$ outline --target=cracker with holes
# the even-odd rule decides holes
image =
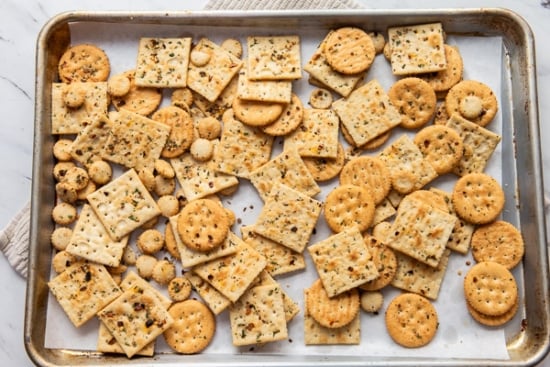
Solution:
[[[400,124],[402,120],[398,110],[393,106],[387,94],[377,80],[374,79],[356,89],[347,97],[333,102],[332,107],[338,115],[350,136],[356,146],[362,146],[373,139],[385,133]]]
[[[242,123],[235,118],[232,109],[225,111],[223,118],[223,129],[221,138],[214,155],[214,161],[219,172],[244,178],[248,178],[252,171],[269,161],[273,143],[273,137],[264,133],[260,130]]]
[[[187,272],[184,276],[188,279],[191,284],[193,288],[207,305],[216,316],[229,307],[232,303],[228,298],[223,295],[207,282],[197,275],[192,272]]]
[[[247,68],[243,67],[239,72],[237,91],[237,97],[244,100],[279,103],[289,103],[291,98],[292,90],[292,82],[285,80],[253,80],[249,78]]]
[[[374,279],[379,276],[376,264],[374,262],[373,257],[366,246],[362,235],[357,227],[352,227],[329,237],[308,247],[309,252],[325,289],[330,297],[335,296],[367,282]]]
[[[136,67],[135,82],[137,86],[144,87],[172,88],[185,87],[187,83],[187,74],[189,62],[189,57],[192,39],[190,37],[180,38],[158,38],[142,37],[139,42]]]
[[[285,314],[285,318],[287,323],[291,321],[300,311],[300,307],[298,305],[288,294],[284,292],[283,288],[281,287],[282,294],[283,298],[283,305]],[[249,287],[253,287],[270,285],[281,286],[265,269],[259,274],[254,283]]]
[[[437,267],[444,253],[446,245],[448,241],[457,219],[454,215],[449,214],[417,199],[411,198],[401,202],[397,210],[396,218],[392,225],[391,230],[386,240],[387,245],[393,249],[406,254],[432,267]]]
[[[416,260],[406,255],[399,252],[395,252],[397,260],[397,266],[395,275],[391,283],[392,286],[400,289],[418,294],[433,300],[437,299],[446,272],[451,250],[446,249],[439,263],[436,267],[432,267]]]
[[[189,88],[201,95],[210,102],[214,102],[223,91],[243,65],[243,61],[233,55],[213,42],[203,37],[193,48],[191,53],[196,52],[204,53],[209,56],[208,62],[203,65],[197,65],[191,62],[189,65],[187,83]]]
[[[304,66],[304,71],[308,72],[313,79],[321,83],[321,84],[345,97],[349,95],[355,87],[364,77],[364,73],[348,75],[337,72],[329,64],[324,54],[324,48],[327,40],[333,32],[331,30],[320,44],[309,60]]]
[[[104,266],[99,264],[78,262],[70,266],[60,274],[48,282],[48,287],[63,309],[73,324],[77,327],[82,325],[92,318],[102,309],[119,296],[122,292]]]
[[[85,204],[80,212],[79,217],[75,225],[69,244],[66,249],[67,252],[74,255],[93,262],[114,267],[120,265],[123,252],[128,242],[128,236],[124,236],[118,241],[113,240],[95,213],[89,205]]]
[[[108,139],[112,123],[106,116],[102,116],[96,121],[91,123],[82,129],[70,146],[70,154],[72,158],[86,167],[89,168],[94,162],[102,160],[101,155],[104,147]]]
[[[251,182],[257,190],[264,202],[268,199],[271,190],[280,183],[309,196],[313,196],[317,194],[321,191],[319,187],[296,149],[289,148],[260,167],[250,173],[250,178]]]
[[[215,165],[212,161],[202,162],[196,161],[189,153],[186,153],[176,158],[171,159],[170,162],[187,200],[191,201],[197,199],[216,193],[238,184],[238,180],[235,176],[217,172]]]
[[[102,321],[113,336],[120,345],[126,355],[130,358],[154,340],[167,329],[172,325],[174,321],[161,301],[156,294],[156,290],[152,289],[150,285],[144,286],[140,284],[135,284],[131,286],[112,302],[98,313],[98,317]]]
[[[394,75],[406,75],[436,72],[446,69],[447,65],[444,44],[444,32],[441,23],[432,23],[428,24],[410,25],[405,26],[391,27],[388,30],[388,41],[391,52],[391,67]]]
[[[127,110],[122,109],[117,113],[111,113],[113,124],[102,153],[102,158],[129,168],[153,170],[154,163],[160,156],[170,133],[170,127],[166,125]]]
[[[120,345],[113,336],[107,328],[104,323],[100,322],[99,325],[97,345],[96,348],[98,352],[104,353],[125,354],[124,350],[120,346]],[[146,356],[153,357],[155,350],[155,342],[151,342],[141,349],[135,355],[142,356]]]
[[[300,38],[296,35],[289,35],[287,36],[253,36],[247,37],[248,60],[247,64],[248,70],[248,77],[252,80],[293,80],[301,78],[301,69]]]
[[[229,315],[233,345],[240,346],[257,344],[261,344],[287,339],[288,333],[284,309],[282,291],[279,285],[273,284],[254,287],[250,289],[233,305],[229,308]]]
[[[71,84],[59,83],[53,83],[51,93],[52,104],[51,107],[51,118],[52,128],[51,133],[55,135],[62,134],[78,134],[85,125],[96,121],[107,114],[109,101],[107,91],[107,82],[75,82]],[[73,89],[78,89],[71,94],[80,96],[79,101],[71,101],[72,104],[70,108],[66,103],[67,96]]]
[[[193,104],[203,113],[207,116],[213,117],[217,119],[221,119],[225,111],[232,107],[235,98],[237,93],[238,81],[238,74],[236,74],[231,80],[218,97],[215,101],[211,102],[200,94],[193,92]]]
[[[425,158],[420,150],[407,135],[403,135],[379,153],[379,157],[386,165],[390,172],[393,189],[402,194],[407,194],[413,191],[421,188],[433,180],[438,176],[437,172]]]
[[[317,109],[305,109],[301,125],[292,133],[285,138],[285,150],[290,146],[296,147],[300,156],[305,157],[330,158],[336,158],[338,154],[338,142],[339,120],[338,116],[333,110]]]
[[[280,184],[275,187],[268,197],[262,210],[254,226],[254,231],[259,234],[297,252],[302,252],[307,245],[315,227],[322,208],[322,203],[304,194],[285,185]]]
[[[257,251],[243,241],[234,234],[233,239],[237,244],[238,248],[236,253],[195,266],[193,271],[231,301],[236,302],[244,293],[250,285],[265,267],[267,263],[266,259]]]
[[[254,248],[264,256],[267,260],[266,271],[273,276],[290,273],[299,270],[305,269],[306,266],[303,254],[294,251],[289,248],[256,233],[255,234],[253,226],[242,226],[241,229],[243,240]]]
[[[152,219],[158,216],[161,212],[155,200],[147,190],[139,178],[135,170],[130,169],[111,182],[92,193],[87,196],[88,201],[96,214],[113,240],[118,241],[140,226]]]
[[[461,159],[452,171],[460,176],[470,173],[479,172],[483,172],[489,160],[502,138],[501,136],[477,124],[463,118],[457,114],[452,114],[446,124],[446,126],[451,128],[458,132],[463,141],[464,151]]]

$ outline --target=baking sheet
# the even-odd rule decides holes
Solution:
[[[303,340],[303,289],[309,286],[318,276],[306,250],[307,270],[278,278],[284,289],[299,304],[302,311],[289,325],[289,339],[263,346],[237,348],[232,346],[227,311],[217,316],[217,331],[213,342],[202,354],[250,354],[267,353],[293,355],[314,355],[392,357],[459,358],[505,360],[509,358],[504,328],[486,328],[479,325],[469,316],[464,303],[462,280],[470,264],[474,263],[470,255],[452,254],[439,297],[434,303],[439,315],[439,328],[435,338],[429,345],[416,349],[406,349],[395,344],[386,332],[384,322],[384,308],[378,315],[362,314],[362,343],[356,346],[305,346]],[[152,25],[102,24],[78,23],[70,26],[72,43],[93,43],[103,48],[111,59],[112,75],[134,68],[139,37],[168,37],[191,36],[195,42],[203,35],[219,43],[227,37],[237,37],[246,45],[245,36],[271,34],[299,34],[302,42],[302,65],[307,61],[328,29],[314,29],[273,32],[261,27],[248,28],[232,27],[214,29],[202,27],[183,27]],[[503,42],[501,37],[482,37],[449,35],[447,43],[458,46],[464,61],[464,79],[478,80],[490,86],[495,92],[500,103],[502,103],[501,82],[508,66],[503,63]],[[45,344],[46,348],[95,351],[97,336],[97,320],[93,320],[79,329],[73,327],[51,294],[48,303]],[[224,204],[233,210],[243,225],[253,224],[262,207],[262,202],[251,185],[241,179],[241,186],[235,196],[223,198]],[[366,81],[377,78],[387,91],[396,78],[392,76],[389,64],[380,54],[366,77]],[[486,171],[502,183],[502,142],[493,155]],[[293,88],[306,106],[310,91],[314,88],[307,83],[307,72],[304,77],[294,84]],[[314,243],[329,236],[329,232],[321,216],[310,243]],[[430,185],[451,191],[456,178],[452,176],[446,176]],[[487,128],[502,135],[502,114],[500,110]],[[332,182],[320,185],[324,191],[315,198],[321,201],[338,182]],[[385,306],[399,291],[389,287],[384,290]],[[157,352],[171,352],[160,337],[157,343]],[[518,312],[511,326],[519,329],[523,312]],[[414,134],[400,129],[394,132],[389,143],[403,133]],[[513,271],[521,286],[522,266]],[[276,143],[273,156],[279,154],[281,145]],[[165,93],[164,105],[169,104],[169,93]],[[239,228],[237,224],[232,230],[239,235]],[[135,247],[135,235],[129,242]]]

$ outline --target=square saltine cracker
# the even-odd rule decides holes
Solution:
[[[172,227],[175,241],[179,252],[183,268],[188,268],[222,257],[234,254],[238,248],[238,243],[235,239],[236,236],[230,232],[224,241],[216,248],[205,252],[196,251],[186,246],[179,235],[177,229],[178,215],[169,217],[169,221]]]
[[[113,124],[101,155],[105,159],[124,166],[128,168],[134,168],[138,171],[142,169],[153,170],[155,161],[160,158],[163,149],[170,133],[170,126],[153,120],[133,112],[123,109],[117,112],[109,115],[112,119]]]
[[[395,253],[397,260],[397,264],[396,273],[391,283],[392,286],[411,292],[419,294],[433,300],[437,299],[446,271],[450,254],[450,250],[446,249],[439,263],[436,267],[429,266],[397,251]]]
[[[238,245],[238,249],[236,253],[195,266],[193,271],[231,301],[236,302],[265,267],[267,263],[266,259],[257,251],[236,236],[232,238]]]
[[[363,146],[371,140],[385,133],[400,124],[402,119],[400,113],[392,104],[387,94],[377,80],[374,79],[354,90],[348,97],[339,99],[332,103],[332,107],[337,114],[356,146]]]
[[[407,198],[402,200],[397,210],[396,218],[393,223],[385,243],[394,250],[402,252],[431,267],[437,267],[445,251],[446,245],[457,220],[456,216],[449,214],[430,205],[430,204],[414,198]]]
[[[102,116],[97,120],[87,125],[80,131],[70,147],[70,153],[73,159],[82,164],[83,166],[88,167],[94,162],[102,159],[101,155],[104,147],[107,142],[112,124],[112,123],[106,116]]]
[[[201,95],[193,91],[193,104],[206,116],[210,116],[220,120],[222,119],[223,115],[228,109],[232,108],[233,101],[236,97],[238,84],[238,74],[236,74],[215,101],[211,102]]]
[[[316,196],[321,190],[296,149],[289,148],[278,155],[266,163],[250,173],[250,180],[258,192],[264,203],[268,198],[272,189],[279,184],[283,184],[291,188],[310,196]]]
[[[301,78],[301,51],[300,37],[296,35],[287,35],[283,36],[251,36],[247,37],[247,48],[248,60],[247,64],[248,70],[248,75],[251,80],[295,80]]]
[[[337,328],[327,328],[319,324],[308,312],[305,306],[304,325],[304,339],[305,345],[349,345],[360,344],[361,338],[361,321],[360,312],[358,312],[355,318],[351,322],[344,326]],[[304,304],[306,304],[308,295],[306,289],[304,292]]]
[[[186,197],[189,201],[202,198],[238,184],[239,182],[235,176],[222,173],[217,171],[216,167],[216,163],[212,160],[205,162],[199,162],[194,159],[190,153],[185,153],[178,157],[171,159],[170,162],[175,172],[178,181]],[[215,147],[214,155],[217,149],[217,147]]]
[[[230,300],[219,292],[207,282],[197,275],[192,272],[186,272],[184,276],[189,280],[192,286],[193,290],[195,290],[210,309],[216,316],[226,309],[232,304]]]
[[[160,335],[171,326],[174,321],[167,309],[157,295],[157,291],[149,285],[147,287],[137,283],[132,285],[118,297],[99,312],[98,317],[103,323],[119,344],[128,358],[130,358],[156,339]]]
[[[425,158],[420,150],[407,135],[403,135],[390,145],[380,152],[379,156],[386,164],[390,172],[393,189],[399,193],[406,194],[419,189],[436,178],[438,175],[434,168]]]
[[[100,322],[99,325],[97,345],[96,348],[98,352],[104,353],[125,354],[119,343],[116,340],[107,328],[104,323]],[[153,357],[155,350],[155,342],[151,342],[139,351],[135,355]]]
[[[371,228],[382,222],[385,221],[395,215],[396,211],[389,199],[385,198],[382,202],[375,207],[374,217],[372,221]]]
[[[214,159],[216,169],[220,172],[244,178],[249,178],[250,173],[270,160],[274,137],[264,133],[259,129],[244,124],[235,118],[232,110],[228,110],[223,116],[223,128],[221,138],[215,152]]]
[[[291,99],[292,89],[292,82],[285,80],[252,80],[247,77],[247,68],[243,67],[239,72],[237,91],[237,96],[239,99],[274,103],[289,103]]]
[[[308,244],[321,211],[322,207],[322,203],[304,194],[285,185],[281,184],[273,189],[261,211],[254,226],[254,231],[259,234],[284,246],[296,252],[301,253]]]
[[[271,284],[253,287],[245,292],[242,297],[229,308],[229,315],[233,345],[240,346],[259,344],[283,340],[288,337],[288,333],[284,309],[283,298],[281,287],[276,284]]]
[[[198,66],[191,63],[189,65],[187,81],[187,86],[191,89],[204,97],[210,102],[214,102],[238,72],[243,65],[243,61],[233,55],[229,52],[213,42],[206,38],[201,38],[191,51],[204,52],[210,56],[208,63],[202,66]]]
[[[135,170],[131,168],[117,178],[88,195],[87,200],[113,240],[118,241],[140,226],[162,213],[155,200],[147,190],[139,178]]]
[[[283,298],[283,303],[286,321],[287,323],[291,321],[300,311],[300,307],[288,294],[284,292],[283,287],[281,287],[281,290]],[[264,269],[250,287],[253,287],[269,285],[275,285],[280,286],[280,284]]]
[[[72,265],[60,274],[48,282],[48,287],[67,315],[74,326],[79,327],[95,316],[98,312],[123,293],[103,265],[90,263],[79,262]]]
[[[394,75],[406,75],[437,72],[447,69],[447,65],[444,46],[444,31],[441,23],[430,23],[425,24],[390,27],[388,30],[388,39],[391,56],[391,67]]]
[[[489,160],[497,146],[501,140],[501,136],[481,126],[463,118],[457,114],[453,114],[447,122],[446,126],[451,128],[459,133],[463,141],[464,147],[464,153],[461,159],[452,171],[459,176],[463,176],[469,173],[476,173],[483,172]]]
[[[332,68],[325,58],[323,50],[324,50],[325,41],[333,31],[331,31],[320,44],[309,60],[304,66],[304,70],[310,74],[310,84],[312,81],[318,82],[323,86],[328,88],[338,93],[343,97],[347,97],[364,77],[365,73],[346,75],[333,70]]]
[[[71,254],[90,261],[108,266],[115,267],[120,265],[122,256],[125,248],[128,242],[128,236],[124,236],[118,241],[114,241],[110,236],[103,224],[89,205],[85,204],[82,208],[75,226],[66,251]]]
[[[266,271],[273,276],[290,273],[299,270],[305,269],[306,265],[303,254],[294,251],[289,248],[267,238],[255,232],[253,226],[242,226],[241,229],[242,235],[242,239],[262,254],[267,259]]]
[[[190,37],[178,38],[160,38],[142,37],[139,42],[137,59],[135,77],[135,85],[142,87],[175,88],[186,87],[187,83],[187,76],[192,39]]]
[[[78,134],[86,124],[93,123],[107,114],[109,102],[107,91],[107,82],[88,82],[84,83],[78,82],[74,82],[70,84],[62,83],[52,83],[52,107],[52,117],[51,121],[52,125],[52,134]],[[65,94],[70,85],[74,86],[76,85],[83,90],[85,94],[84,103],[79,108],[70,108],[66,106],[64,99]]]
[[[306,108],[304,112],[302,123],[289,135],[285,137],[284,144],[285,150],[294,146],[302,157],[329,158],[336,158],[338,149],[339,137],[339,120],[338,115],[332,110],[328,109],[312,109]]]
[[[308,247],[307,249],[311,256],[318,274],[329,297],[333,297],[362,284],[376,278],[379,274],[372,255],[365,244],[362,234],[357,227],[352,227],[339,233],[333,235]]]

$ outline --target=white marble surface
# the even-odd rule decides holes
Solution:
[[[30,191],[32,158],[35,58],[35,41],[42,26],[49,18],[60,12],[70,10],[200,10],[206,4],[206,0],[178,1],[169,2],[145,0],[82,0],[78,2],[68,0],[42,1],[1,0],[0,5],[0,80],[0,160],[3,171],[0,175],[0,228],[4,227],[10,219],[28,200]],[[550,98],[550,50],[546,46],[547,36],[550,32],[550,9],[542,6],[540,0],[448,0],[444,2],[437,0],[420,1],[400,0],[357,0],[367,8],[429,8],[452,7],[504,7],[513,10],[525,18],[532,27],[536,41],[538,88],[542,142],[550,141],[550,104],[546,103]],[[32,364],[25,352],[23,340],[23,320],[25,300],[25,281],[10,268],[4,257],[0,255],[0,286],[3,302],[0,318],[0,361],[7,366],[28,366]],[[543,143],[544,181],[550,183],[550,146]],[[550,366],[550,357],[541,365]],[[545,193],[550,193],[548,184]]]

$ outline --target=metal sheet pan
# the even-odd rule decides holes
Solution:
[[[504,9],[446,9],[442,10],[393,10],[234,12],[73,12],[61,14],[51,19],[43,28],[37,41],[35,126],[30,247],[30,259],[25,324],[25,344],[29,355],[36,364],[46,366],[71,365],[110,365],[114,364],[147,365],[153,364],[172,365],[183,363],[206,366],[221,365],[343,366],[392,365],[400,366],[417,365],[493,365],[504,366],[533,365],[547,353],[549,346],[549,278],[540,148],[536,84],[534,39],[528,24],[516,14]],[[440,21],[448,34],[488,37],[502,36],[504,48],[502,55],[505,67],[502,74],[501,109],[503,124],[502,179],[508,200],[505,210],[507,218],[521,229],[527,246],[520,280],[523,289],[521,311],[523,318],[521,328],[506,328],[506,339],[510,360],[467,359],[429,358],[366,358],[357,356],[261,355],[199,355],[182,357],[174,354],[161,354],[152,359],[127,359],[123,356],[107,356],[87,351],[45,348],[46,311],[48,294],[47,282],[50,276],[50,235],[54,227],[49,215],[56,200],[51,172],[55,161],[51,154],[54,138],[50,133],[51,82],[55,82],[57,61],[71,40],[70,25],[74,23],[136,25],[167,27],[241,27],[260,30],[310,29],[324,31],[339,26],[353,24],[372,30],[384,31],[388,26],[431,22]]]

